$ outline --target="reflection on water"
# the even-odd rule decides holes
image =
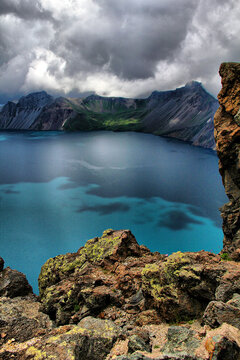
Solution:
[[[77,250],[86,240],[99,234],[106,228],[130,228],[139,242],[163,253],[169,253],[179,250],[197,250],[204,249],[218,252],[222,245],[221,221],[218,209],[226,200],[218,169],[218,159],[213,151],[197,148],[178,141],[161,138],[146,134],[100,132],[80,133],[36,132],[12,133],[3,132],[0,137],[5,139],[0,142],[0,216],[1,220],[0,233],[1,237],[0,252],[7,265],[25,272],[36,290],[36,280],[42,264],[49,258],[58,254]]]

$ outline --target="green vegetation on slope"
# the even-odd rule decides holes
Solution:
[[[148,112],[145,107],[144,101],[137,101],[131,106],[127,107],[125,103],[110,99],[110,101],[98,101],[86,99],[81,104],[71,103],[70,101],[71,106],[76,114],[74,117],[66,121],[64,125],[64,130],[102,130],[123,131],[130,130],[139,131],[143,128],[141,120],[145,117]]]

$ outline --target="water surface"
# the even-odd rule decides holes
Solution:
[[[203,249],[219,253],[222,246],[221,220],[218,209],[227,201],[218,170],[218,160],[215,152],[197,147],[178,141],[146,134],[101,132],[70,133],[48,132],[0,132],[0,253],[6,264],[25,273],[37,292],[37,278],[42,264],[49,258],[63,253],[75,251],[90,238],[101,234],[106,228],[123,229],[131,229],[140,244],[146,244],[151,250],[169,254],[174,251],[197,251]]]

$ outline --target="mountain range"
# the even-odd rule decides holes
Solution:
[[[106,97],[95,95],[91,95],[84,98],[69,98],[61,97],[55,98],[44,91],[32,93],[26,96],[21,97],[18,102],[10,101],[0,109],[0,130],[59,130],[82,131],[101,130],[124,131],[136,131],[171,137],[190,142],[194,145],[215,149],[213,117],[219,105],[217,100],[205,90],[201,83],[194,81],[188,83],[183,87],[167,91],[155,91],[148,97],[144,99],[136,99],[117,97]]]

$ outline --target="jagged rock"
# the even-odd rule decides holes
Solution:
[[[233,298],[232,297],[234,293],[240,293],[240,268],[237,263],[233,263],[233,266],[230,265],[230,262],[228,266],[229,267],[229,271],[223,276],[219,283],[219,285],[216,290],[216,300],[226,302]]]
[[[240,261],[240,191],[239,160],[239,153],[240,131],[239,120],[240,96],[240,63],[223,63],[220,67],[219,72],[222,78],[222,88],[218,96],[220,106],[215,115],[214,120],[215,132],[216,148],[219,159],[219,167],[226,193],[230,201],[222,207],[223,229],[224,234],[223,249],[223,253],[228,253],[233,260]]]
[[[9,342],[1,347],[0,352],[0,359],[7,359],[7,356],[12,359],[16,354],[18,359],[25,359],[46,360],[50,359],[65,360],[69,359],[78,360],[104,360],[112,348],[114,343],[121,332],[119,328],[110,321],[90,318],[87,318],[78,325],[63,326],[53,330],[43,337],[36,337],[26,342],[19,344]]]
[[[224,323],[227,323],[236,327],[240,330],[240,309],[227,303],[224,303],[220,301],[213,301],[208,304],[208,305],[204,313],[203,318],[203,322],[208,325],[214,328],[218,327]]]
[[[203,346],[207,351],[208,359],[213,360],[240,360],[240,331],[230,325],[224,324],[217,329],[208,332],[206,337],[202,343],[202,348],[199,353],[202,353]]]
[[[0,296],[3,296],[13,298],[17,296],[25,296],[29,294],[32,294],[32,288],[29,284],[27,280],[25,275],[20,272],[16,270],[12,270],[12,269],[8,267],[6,268],[0,272]]]
[[[240,269],[235,263],[221,260],[220,256],[204,251],[196,253],[184,253],[178,252],[167,257],[156,253],[152,253],[144,247],[138,245],[133,235],[127,230],[118,231],[106,230],[102,237],[91,239],[77,253],[61,255],[47,261],[42,268],[39,278],[39,283],[42,308],[58,325],[77,323],[83,318],[90,315],[113,320],[120,326],[128,325],[133,326],[164,321],[184,321],[202,317],[204,311],[209,302],[224,298],[224,302],[230,300],[239,287]]]
[[[128,322],[130,316],[134,319],[134,314],[138,313],[140,309],[143,310],[144,302],[140,291],[141,283],[141,272],[146,263],[152,263],[164,257],[157,253],[153,254],[147,249],[138,245],[134,237],[129,230],[116,231],[108,230],[104,232],[102,237],[92,239],[88,241],[84,247],[79,249],[78,253],[58,256],[48,260],[42,268],[39,278],[39,285],[43,311],[49,314],[52,319],[56,320],[57,324],[76,323],[84,317],[88,315],[98,315],[104,318],[114,319],[119,318],[120,322]],[[104,312],[106,308],[107,313]]]
[[[225,337],[224,337],[220,335],[216,335],[209,340],[208,341],[206,345],[209,349],[212,349],[212,355],[211,359],[216,360],[220,359],[229,360],[239,360],[240,358],[240,349],[236,342],[231,341]]]
[[[165,346],[163,347],[162,351],[165,356],[171,357],[178,356],[182,358],[193,355],[195,351],[199,346],[201,341],[200,340],[197,336],[197,332],[194,331],[182,326],[171,326],[168,330],[167,338],[167,342]]]
[[[76,359],[97,360],[105,359],[105,358],[112,348],[114,343],[121,334],[121,329],[115,325],[112,321],[106,320],[97,319],[90,317],[86,317],[77,325],[91,333],[80,340],[78,344],[77,348],[75,352]]]
[[[120,355],[127,359],[155,359],[204,360],[208,359],[213,348],[205,344],[209,337],[205,328],[193,327],[187,323],[183,326],[155,325],[161,333],[161,341],[158,336],[155,341],[150,324],[159,324],[166,320],[180,321],[202,316],[205,306],[212,301],[218,304],[216,296],[223,297],[226,304],[222,302],[224,310],[234,309],[235,321],[238,321],[240,295],[235,293],[238,286],[240,270],[239,264],[232,261],[223,261],[220,256],[203,251],[196,253],[175,253],[167,257],[150,251],[143,246],[139,246],[134,237],[129,230],[115,231],[110,229],[105,231],[102,237],[92,239],[76,253],[63,255],[48,260],[42,269],[39,280],[42,303],[40,308],[34,297],[16,298],[2,298],[0,302],[0,329],[1,343],[0,358],[5,359],[50,359],[64,360],[68,359],[105,360],[112,360]],[[215,354],[236,353],[240,342],[240,331],[231,326],[230,337],[223,331],[212,333],[217,338],[207,342],[215,341],[218,345],[214,346]],[[49,318],[41,313],[42,308],[58,325],[69,324],[53,329]]]
[[[133,335],[129,337],[128,347],[128,351],[130,354],[139,350],[140,351],[144,351],[149,352],[151,351],[151,347],[140,337],[137,335]]]
[[[231,305],[239,309],[240,309],[240,294],[236,293],[234,294],[233,295],[232,299],[227,302],[228,305]]]
[[[184,253],[178,252],[171,255],[164,261],[152,264],[147,264],[142,272],[143,288],[144,295],[146,299],[146,306],[156,308],[162,319],[170,321],[178,321],[191,319],[200,317],[209,301],[215,300],[215,292],[221,280],[221,278],[227,271],[227,264],[222,262],[219,256],[203,251],[196,253]]]
[[[95,331],[101,334],[103,334],[107,337],[111,337],[116,340],[120,335],[122,332],[121,328],[120,328],[111,321],[109,320],[105,320],[96,318],[89,316],[90,317],[86,317],[79,322],[78,326],[79,326],[87,330],[95,332]]]
[[[50,331],[53,327],[52,323],[47,315],[42,313],[39,311],[40,303],[32,296],[30,297],[19,297],[12,299],[5,297],[0,297],[0,345],[9,341],[14,338],[16,342],[23,342],[40,335],[43,335]]]
[[[3,258],[0,257],[0,270],[1,272],[4,268],[4,262]]]

